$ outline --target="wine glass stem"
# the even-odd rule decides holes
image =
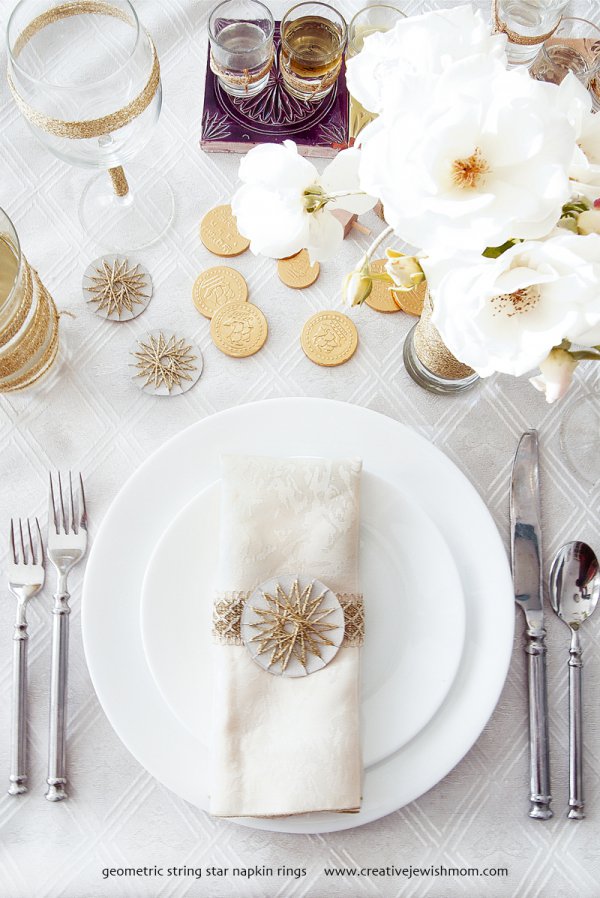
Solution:
[[[123,197],[129,194],[129,187],[123,167],[119,166],[108,170],[116,196]]]

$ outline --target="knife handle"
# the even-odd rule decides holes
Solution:
[[[581,819],[585,817],[584,809],[582,765],[583,755],[582,732],[582,696],[581,687],[583,660],[578,631],[573,629],[570,649],[569,666],[569,806],[568,818],[573,819]]]
[[[551,800],[547,702],[546,669],[545,665],[546,651],[545,639],[546,631],[542,628],[526,629],[527,640],[525,650],[528,656],[529,725],[530,737],[530,795],[531,807],[529,813],[530,817],[544,820],[553,817],[553,812],[549,807]]]

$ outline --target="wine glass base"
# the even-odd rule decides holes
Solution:
[[[563,455],[572,473],[578,480],[593,488],[600,484],[600,393],[596,391],[576,400],[564,413],[560,429],[560,444]]]
[[[79,218],[86,234],[106,250],[125,252],[137,250],[153,244],[163,236],[173,221],[175,206],[173,193],[165,178],[154,172],[140,172],[137,168],[132,177],[126,172],[130,190],[127,195],[120,197],[114,193],[108,173],[104,172],[92,179],[85,188],[79,205]]]

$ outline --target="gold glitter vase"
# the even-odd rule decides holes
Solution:
[[[461,362],[449,351],[431,320],[433,308],[430,294],[427,292],[421,317],[406,337],[404,345],[404,362],[407,372],[414,381],[428,391],[441,394],[449,394],[463,392],[473,387],[479,381],[479,376],[469,367]]]
[[[51,368],[56,359],[59,344],[58,325],[59,316],[54,301],[42,283],[36,271],[30,266],[21,250],[17,234],[9,217],[0,208],[0,393],[24,389],[39,381]]]

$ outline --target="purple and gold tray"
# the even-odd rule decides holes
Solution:
[[[300,154],[308,156],[330,158],[349,145],[349,96],[346,85],[344,63],[337,82],[330,94],[317,104],[299,100],[287,94],[278,67],[274,65],[266,87],[259,95],[249,98],[234,98],[223,91],[207,60],[207,67],[200,147],[207,152],[243,153],[258,144],[289,139],[296,141]],[[280,36],[279,23],[275,25],[275,59],[278,57]]]

